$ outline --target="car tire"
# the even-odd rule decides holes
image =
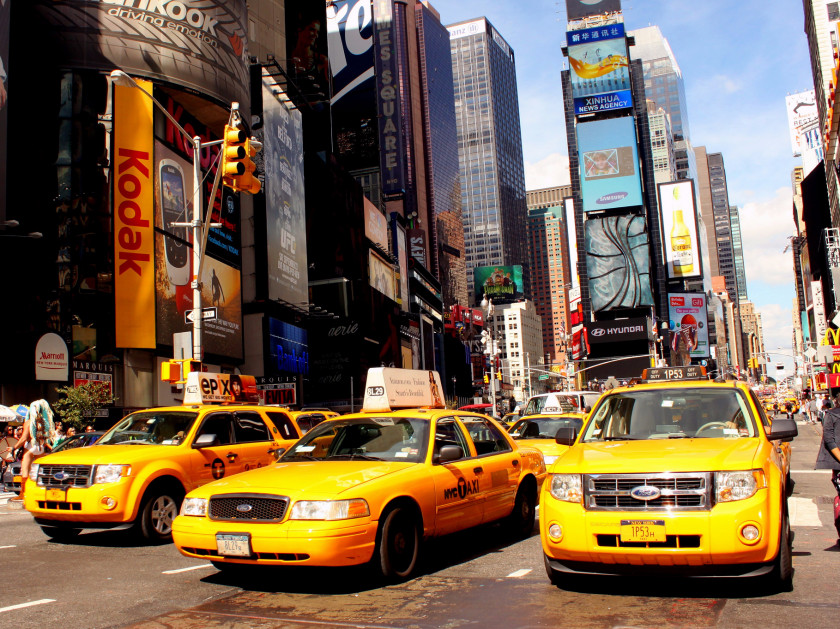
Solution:
[[[780,535],[779,548],[772,572],[770,574],[773,585],[781,592],[789,592],[793,590],[792,540],[789,517],[786,509],[782,518]]]
[[[530,537],[534,528],[536,517],[536,505],[537,499],[534,487],[521,485],[518,490],[516,495],[514,507],[512,512],[507,518],[506,525],[511,535],[518,539],[522,539]]]
[[[381,518],[377,535],[376,546],[372,561],[373,566],[378,573],[388,581],[400,581],[408,579],[417,567],[420,551],[422,536],[418,519],[415,512],[408,508],[397,506],[386,511]]]
[[[57,541],[68,541],[78,536],[82,529],[75,528],[71,528],[60,526],[41,526],[41,531],[51,539]]]
[[[142,538],[151,542],[163,543],[172,541],[172,522],[178,514],[183,497],[183,493],[169,488],[161,488],[147,493],[141,505],[137,522],[137,529]]]

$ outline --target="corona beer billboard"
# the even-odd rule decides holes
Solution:
[[[694,187],[692,179],[659,184],[658,191],[661,216],[662,238],[665,260],[669,279],[682,279],[702,277],[702,268],[698,236]]]

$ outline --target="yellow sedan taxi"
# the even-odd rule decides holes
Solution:
[[[557,443],[556,438],[557,432],[562,428],[573,428],[579,431],[587,414],[570,412],[568,413],[548,413],[523,417],[509,428],[509,434],[521,445],[525,445],[536,448],[542,452],[545,460],[546,466],[550,467],[570,446]]]
[[[792,588],[791,532],[787,503],[787,480],[779,444],[797,436],[796,422],[779,416],[771,423],[753,391],[743,381],[720,383],[688,378],[705,375],[701,367],[646,369],[647,383],[617,388],[605,393],[581,430],[563,429],[556,440],[571,446],[552,466],[540,500],[540,532],[548,577],[559,586],[572,574],[715,576],[764,576],[780,589]]]
[[[424,539],[503,519],[513,534],[526,537],[533,530],[538,492],[545,477],[544,459],[537,449],[520,448],[494,419],[475,413],[443,408],[439,375],[435,372],[384,368],[369,370],[363,412],[330,419],[316,426],[288,450],[276,464],[203,486],[188,494],[173,525],[174,543],[183,555],[208,559],[219,569],[233,568],[236,564],[302,566],[348,566],[368,563],[388,579],[407,579],[415,569]]]

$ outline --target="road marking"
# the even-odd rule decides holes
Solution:
[[[39,600],[10,606],[6,607],[0,608],[0,613],[6,612],[29,607],[48,603],[55,602],[55,599],[41,599]]]
[[[816,470],[791,470],[791,474],[814,474],[827,475],[833,471],[829,469],[820,469]]]
[[[15,545],[3,545],[5,546],[0,546],[0,550],[1,549],[15,548],[17,546]]]
[[[790,513],[790,522],[791,526],[804,527],[814,527],[818,528],[823,525],[819,518],[818,508],[813,499],[807,498],[792,497],[788,499],[788,505]]]
[[[528,574],[533,570],[530,569],[521,569],[507,575],[507,578],[516,578],[524,576]]]
[[[175,574],[195,570],[204,568],[208,568],[212,567],[212,564],[204,564],[200,565],[183,568],[165,571],[162,572],[162,574]]]

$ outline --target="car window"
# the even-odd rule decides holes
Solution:
[[[471,456],[471,452],[469,448],[468,443],[461,428],[452,417],[439,419],[436,425],[434,447],[434,455],[440,454],[441,447],[449,445],[461,447],[465,457]]]
[[[305,415],[298,415],[296,419],[300,431],[304,434],[322,422],[326,419],[324,415],[320,413],[310,413]]]
[[[280,412],[267,412],[267,415],[274,425],[278,430],[280,435],[280,439],[286,440],[299,438],[296,430],[290,417],[284,413]]]
[[[249,443],[270,441],[271,439],[268,428],[261,416],[255,412],[236,412],[233,417],[234,436],[236,443]]]
[[[500,430],[488,419],[470,416],[459,416],[459,419],[463,422],[467,429],[470,437],[475,445],[476,451],[479,456],[487,454],[509,451],[512,449],[509,443]]]
[[[754,405],[756,408],[760,419],[762,423],[765,428],[765,432],[769,431],[771,423],[765,412],[764,406],[757,398],[754,391],[750,390],[750,396]]]
[[[140,411],[129,415],[124,418],[97,441],[97,445],[104,445],[121,443],[144,444],[179,445],[190,429],[198,413],[187,411]]]
[[[216,412],[206,416],[195,437],[207,434],[214,434],[217,436],[219,445],[228,445],[232,444],[231,426],[233,422],[233,415],[229,412]]]
[[[558,431],[562,428],[573,428],[579,431],[583,423],[583,419],[576,417],[562,417],[547,415],[543,415],[521,420],[508,432],[513,438],[527,439],[531,438],[540,439],[554,439]]]

